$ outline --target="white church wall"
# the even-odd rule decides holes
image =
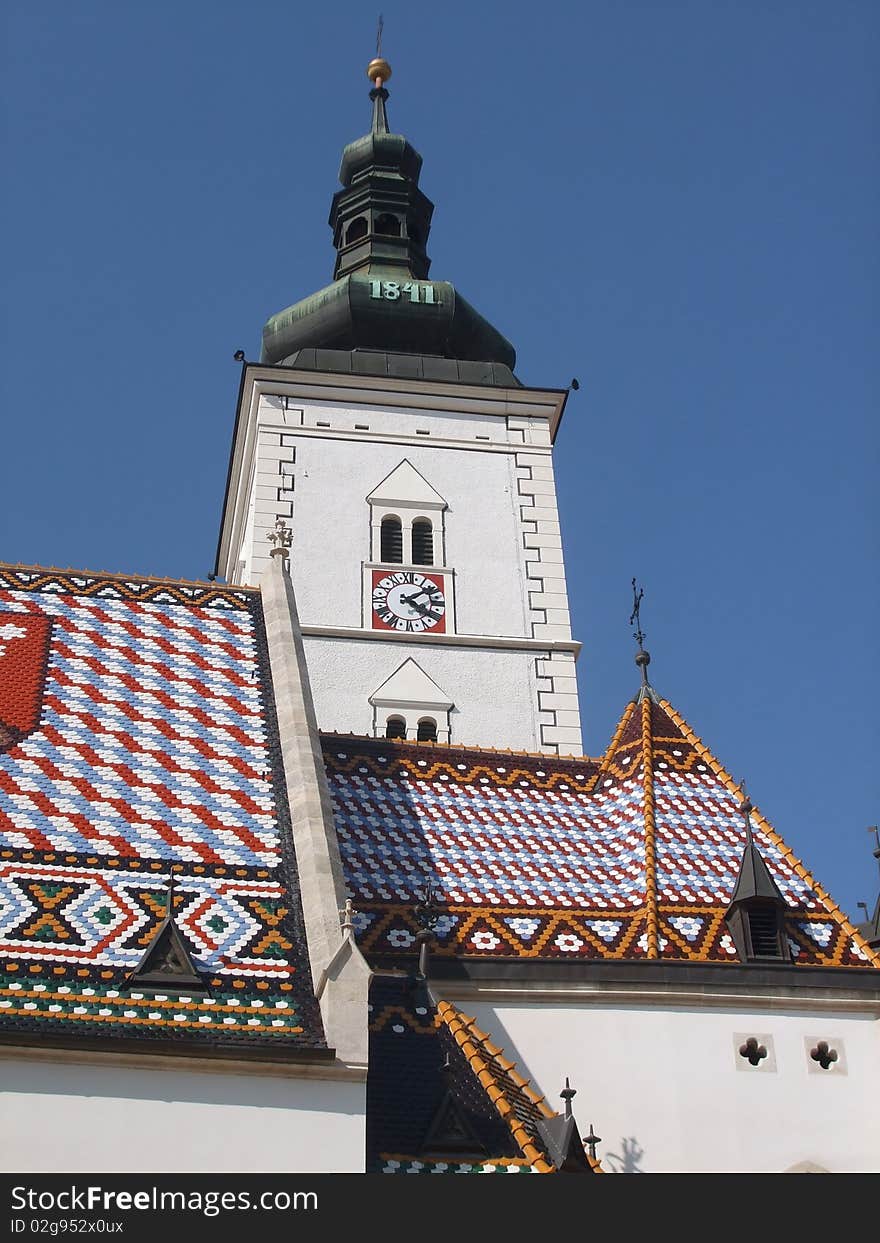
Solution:
[[[450,713],[450,741],[455,744],[539,751],[540,747],[532,705],[536,698],[535,651],[495,650],[488,654],[477,648],[389,640],[371,642],[357,639],[305,636],[305,652],[317,717],[323,731],[372,735],[374,712],[368,698],[411,656],[456,706]]]
[[[73,1172],[363,1172],[365,1156],[365,1084],[353,1081],[181,1069],[66,1063],[6,1057],[0,1059],[0,1168],[8,1172],[68,1171]]]
[[[522,571],[524,552],[517,511],[513,455],[450,448],[446,449],[312,437],[291,437],[295,442],[292,572],[302,624],[359,627],[370,622],[364,613],[360,563],[370,561],[370,507],[364,497],[405,457],[449,503],[445,518],[445,563],[455,574],[457,627],[458,633],[527,636],[529,603]]]
[[[395,396],[402,405],[369,402],[316,400],[283,391],[269,392],[260,380],[238,434],[225,537],[227,578],[256,583],[268,562],[270,534],[278,516],[292,527],[291,572],[303,631],[365,630],[381,649],[383,633],[371,631],[371,521],[377,521],[367,497],[405,458],[446,502],[445,510],[430,514],[435,528],[435,573],[443,572],[448,634],[461,637],[523,639],[549,644],[518,660],[518,677],[510,677],[491,644],[471,644],[469,655],[456,661],[448,644],[432,676],[442,684],[446,670],[469,670],[455,701],[461,717],[452,723],[452,741],[576,755],[582,752],[578,694],[550,445],[550,418],[533,413],[540,398],[487,391],[461,399],[462,409],[450,408],[450,394],[439,395],[434,408],[430,392]],[[384,654],[372,663],[361,648],[336,686],[312,660],[332,660],[312,642],[308,649],[320,729],[373,732],[374,715],[367,700],[379,683],[371,680],[374,667],[392,673]],[[357,686],[350,685],[352,669],[357,669]]]
[[[505,1051],[555,1108],[563,1109],[558,1096],[567,1075],[578,1092],[572,1106],[583,1134],[592,1126],[603,1141],[598,1152],[605,1168],[623,1172],[780,1172],[807,1160],[833,1172],[877,1172],[880,1168],[880,1021],[872,1015],[835,1010],[679,1006],[666,1004],[659,998],[636,1005],[482,1002],[469,997],[457,1002]],[[826,1072],[809,1055],[820,1039],[839,1051],[838,1061]],[[751,1034],[768,1050],[755,1068],[737,1051]]]

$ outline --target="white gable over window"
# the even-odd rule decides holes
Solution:
[[[444,561],[444,536],[443,515],[449,504],[407,459],[403,459],[366,497],[371,508],[372,560],[377,564],[441,565]],[[387,533],[391,524],[400,530],[399,542],[400,556],[396,555],[398,543],[391,540]],[[384,521],[386,525],[385,551],[388,555],[383,556],[382,528]],[[389,555],[393,546],[395,555]]]
[[[447,502],[412,465],[407,459],[403,459],[399,464],[366,498],[371,505],[378,504],[390,509],[396,507],[436,510],[447,509]]]
[[[437,741],[448,742],[450,735],[449,713],[455,704],[448,695],[412,658],[408,658],[368,697],[373,709],[373,727],[375,736],[387,736],[389,719],[392,723],[391,736],[401,736],[396,724],[402,719],[405,723],[405,735],[407,739],[418,739],[420,723],[425,733],[425,722],[434,722]]]

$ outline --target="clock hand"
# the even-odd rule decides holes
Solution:
[[[430,611],[428,604],[421,604],[416,602],[416,598],[412,597],[406,601],[413,609],[423,615]]]
[[[427,604],[417,604],[414,597],[410,597],[405,601],[424,618],[429,618],[436,621],[440,620],[441,614],[434,613]]]

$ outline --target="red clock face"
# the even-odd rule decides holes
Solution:
[[[409,571],[374,571],[372,573],[372,626],[376,629],[415,633],[425,632],[446,633],[446,602],[442,576]]]

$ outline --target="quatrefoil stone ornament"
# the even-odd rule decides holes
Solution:
[[[763,1059],[767,1057],[767,1050],[765,1046],[761,1044],[753,1037],[749,1037],[739,1048],[739,1054],[753,1066],[758,1066]]]
[[[810,1051],[810,1056],[813,1061],[818,1063],[823,1070],[828,1070],[838,1059],[838,1054],[836,1050],[829,1047],[828,1041],[819,1041],[815,1047]]]

